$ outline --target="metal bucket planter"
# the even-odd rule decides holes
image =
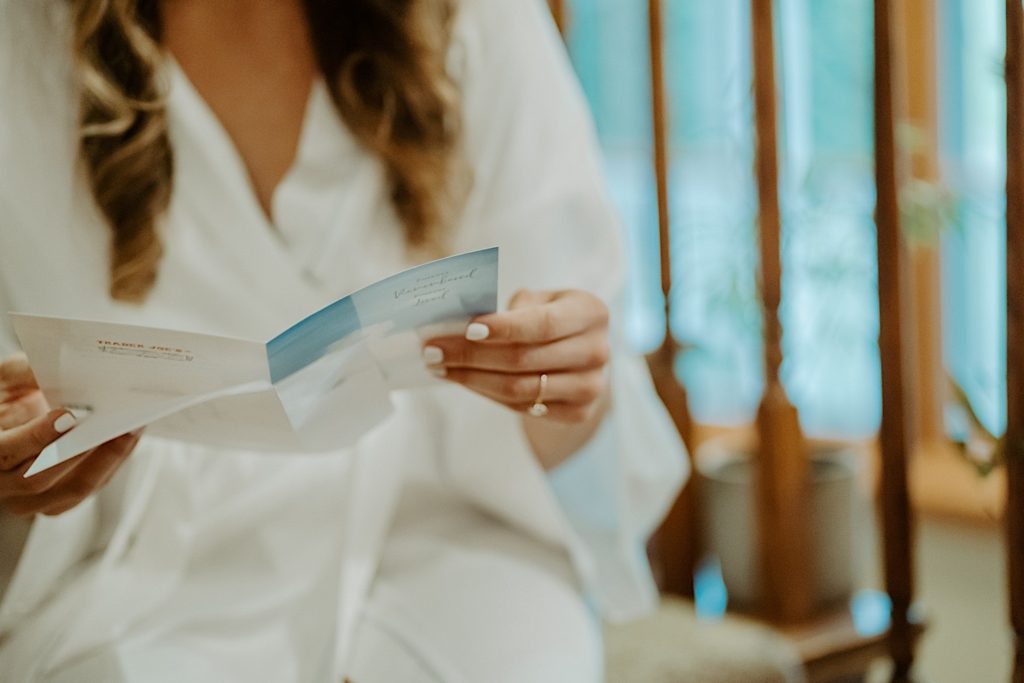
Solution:
[[[754,448],[751,442],[726,437],[709,440],[698,449],[697,467],[701,481],[706,548],[719,559],[731,609],[758,612],[759,572],[754,471]],[[848,600],[854,591],[857,573],[855,563],[855,521],[858,451],[853,445],[813,441],[810,445],[810,500],[809,515],[814,606],[822,610]]]

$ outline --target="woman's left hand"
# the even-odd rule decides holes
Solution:
[[[0,430],[5,430],[20,426],[47,413],[50,407],[38,384],[29,364],[27,357],[19,353],[6,359],[0,358]]]
[[[470,324],[464,337],[444,337],[427,341],[423,351],[424,360],[434,373],[525,414],[539,402],[547,407],[533,412],[547,413],[544,419],[567,423],[591,422],[603,410],[608,389],[606,370],[610,352],[608,308],[599,298],[586,292],[575,290],[539,292],[522,290],[511,299],[508,311],[479,317]]]

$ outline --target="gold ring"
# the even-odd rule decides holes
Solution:
[[[537,396],[528,410],[529,415],[533,417],[544,417],[548,414],[549,410],[544,401],[544,395],[546,391],[548,380],[548,374],[541,374],[539,380],[539,387]]]

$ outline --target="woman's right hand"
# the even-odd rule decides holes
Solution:
[[[9,512],[20,515],[42,514],[57,515],[73,508],[104,486],[134,449],[140,437],[140,432],[123,435],[66,462],[27,478],[24,474],[41,451],[61,435],[74,427],[75,417],[68,410],[50,410],[24,356],[19,355],[0,362],[0,504]]]

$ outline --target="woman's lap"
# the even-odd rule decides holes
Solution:
[[[602,680],[602,650],[598,623],[583,601],[566,552],[529,537],[432,487],[405,495],[383,551],[382,560],[351,648],[349,677],[353,683],[595,683]],[[94,651],[54,673],[53,683],[66,681],[253,680],[242,658],[217,675],[187,629],[176,631],[173,637],[122,640]],[[297,680],[294,671],[280,679]]]
[[[407,494],[399,511],[353,647],[352,683],[431,682],[460,683],[528,681],[532,683],[591,683],[602,680],[602,653],[599,626],[581,596],[565,552],[534,540],[467,506],[431,489],[413,490]]]

